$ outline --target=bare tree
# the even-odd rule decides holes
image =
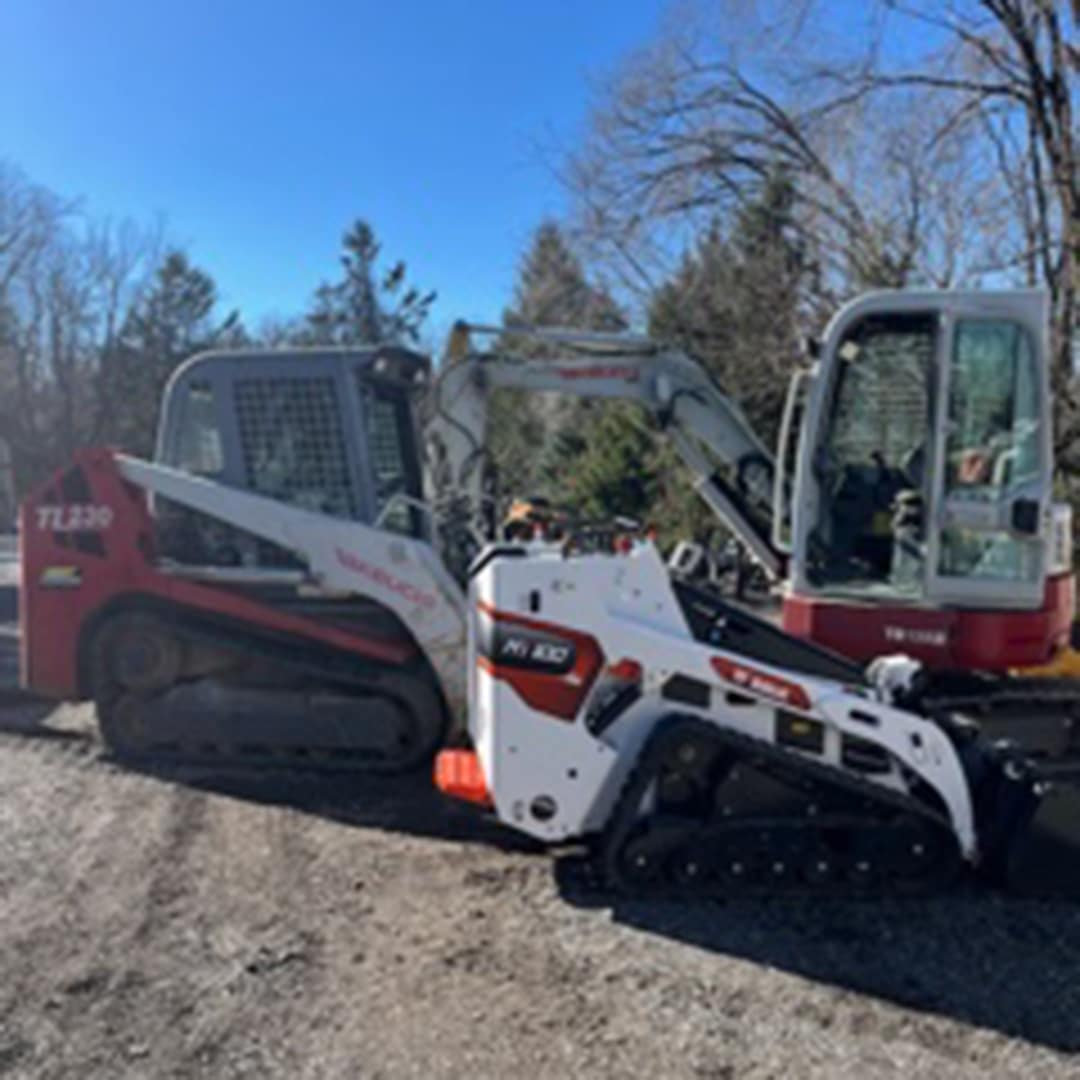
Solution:
[[[969,262],[955,242],[961,220],[970,232],[975,205],[989,203],[988,192],[968,179],[969,132],[957,130],[947,140],[930,127],[926,89],[907,91],[905,100],[879,104],[870,94],[832,87],[819,76],[817,48],[812,62],[792,58],[792,47],[811,52],[798,35],[781,37],[772,22],[767,35],[727,22],[723,39],[701,20],[682,24],[629,63],[607,87],[583,149],[570,160],[565,174],[576,197],[578,228],[592,255],[615,267],[624,285],[648,295],[671,270],[671,260],[717,219],[723,220],[760,197],[770,178],[780,172],[795,179],[795,223],[820,264],[814,298],[827,305],[858,284],[903,285],[915,280],[949,284],[969,274]]]
[[[935,126],[942,136],[960,129],[979,132],[981,154],[977,167],[988,183],[1002,186],[1009,196],[1009,216],[988,269],[1048,288],[1053,302],[1052,341],[1054,386],[1059,407],[1057,441],[1062,452],[1080,439],[1080,420],[1069,394],[1074,375],[1072,338],[1080,318],[1080,173],[1076,93],[1080,78],[1080,51],[1070,36],[1080,30],[1080,7],[1068,0],[881,0],[885,33],[922,30],[934,44],[914,63],[900,63],[874,49],[859,70],[827,72],[828,78],[844,94],[864,99],[923,89],[933,93],[946,105]]]
[[[969,284],[1016,280],[1047,284],[1055,299],[1055,383],[1061,388],[1070,374],[1068,337],[1075,320],[1077,244],[1074,88],[1080,58],[1067,41],[1065,0],[886,0],[844,12],[849,24],[829,32],[829,6],[806,1],[795,5],[725,5],[701,5],[653,46],[631,59],[604,90],[583,149],[568,162],[566,176],[576,197],[578,229],[593,255],[616,267],[625,286],[649,294],[696,235],[757,196],[778,167],[795,180],[796,220],[821,268],[810,287],[819,309],[833,305],[838,295],[866,285]]]
[[[158,257],[157,230],[89,220],[76,204],[61,200],[0,162],[0,433],[7,445],[17,493],[67,458],[76,447],[107,439],[118,412],[116,396],[110,396],[101,376],[116,348],[124,318],[140,294]]]

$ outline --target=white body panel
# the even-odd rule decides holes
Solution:
[[[972,806],[965,776],[950,740],[934,723],[887,705],[874,691],[849,688],[831,680],[792,673],[694,640],[654,546],[641,542],[625,555],[591,554],[565,558],[555,545],[530,544],[524,557],[493,558],[473,578],[470,590],[470,730],[498,816],[511,825],[548,842],[585,836],[602,828],[648,734],[660,719],[673,712],[694,714],[735,732],[773,744],[777,710],[776,685],[799,687],[806,696],[805,708],[786,701],[784,709],[825,723],[825,751],[812,760],[841,769],[840,740],[844,734],[877,744],[891,754],[893,769],[880,775],[857,774],[862,779],[900,792],[908,791],[900,765],[929,784],[941,798],[965,858],[977,858]],[[481,654],[480,623],[489,610],[557,636],[559,630],[592,636],[604,654],[600,675],[572,719],[564,719],[528,704],[504,674],[497,676]],[[591,698],[603,692],[605,668],[626,659],[642,665],[641,698],[596,738],[582,722]],[[661,686],[676,673],[710,686],[710,705],[698,707],[661,698]],[[713,663],[718,660],[751,669],[758,684],[725,680]],[[733,706],[725,700],[730,690],[756,703]]]
[[[354,593],[368,595],[392,610],[404,623],[435,670],[453,715],[465,715],[466,679],[461,665],[466,633],[464,599],[460,589],[428,543],[352,521],[300,509],[269,498],[245,492],[166,467],[118,455],[118,465],[125,478],[141,488],[234,525],[293,552],[308,566],[309,583],[331,594]],[[267,576],[278,579],[281,571],[269,571]]]

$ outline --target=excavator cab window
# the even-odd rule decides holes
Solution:
[[[796,501],[796,576],[804,587],[833,595],[921,604],[1029,608],[1042,604],[1049,557],[1044,525],[1052,494],[1044,298],[1019,291],[1010,293],[927,293],[912,300],[884,293],[859,302],[859,309],[837,322],[817,380],[820,391],[799,463],[801,495]]]
[[[810,536],[808,574],[812,584],[861,591],[916,595],[922,587],[919,511],[909,513],[906,550],[898,543],[897,506],[920,506],[925,497],[927,461],[932,449],[930,418],[936,330],[933,316],[890,313],[868,317],[853,325],[835,350],[837,367],[826,420],[827,426],[812,463],[820,491],[818,515]]]
[[[988,320],[959,321],[954,332],[949,391],[944,477],[946,503],[994,508],[1040,477],[1038,392],[1034,356],[1028,333],[1015,322]],[[1039,541],[1004,529],[971,529],[949,524],[942,531],[939,568],[941,576],[1016,581],[1034,581],[1042,574]]]

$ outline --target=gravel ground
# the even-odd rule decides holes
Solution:
[[[564,1076],[906,1078],[1080,1076],[1080,908],[965,895],[921,903],[614,904],[580,892],[567,866],[432,793],[424,777],[368,782],[187,772],[152,775],[119,770],[100,754],[88,708],[60,708],[40,727],[44,709],[27,704],[0,711],[0,1072],[31,1077],[560,1077]]]

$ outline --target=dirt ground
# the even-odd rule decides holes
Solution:
[[[40,729],[41,709],[8,704],[0,719],[0,1074],[33,1077],[631,1077],[1080,1077],[1080,908],[964,894],[930,902],[686,904],[613,903],[585,893],[565,865],[435,795],[423,777],[377,782],[290,776],[263,778],[192,771],[150,775],[121,770],[102,756],[87,709],[61,708]]]

